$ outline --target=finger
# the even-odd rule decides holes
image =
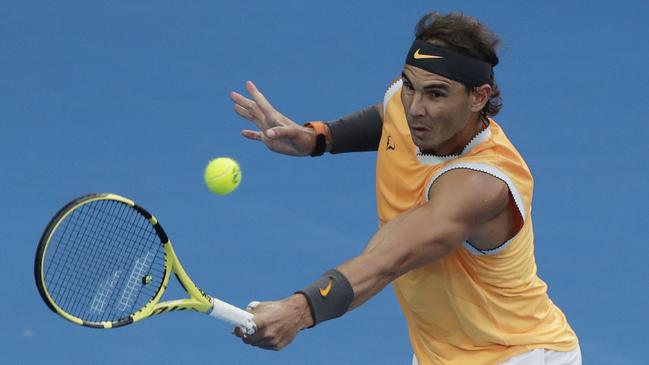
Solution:
[[[255,308],[261,303],[258,301],[252,301],[246,306],[246,310],[250,310]]]
[[[236,113],[254,123],[258,128],[263,130],[268,128],[267,118],[261,110],[255,101],[251,100],[240,94],[235,92],[231,92],[230,95],[231,99],[235,102],[234,109]]]
[[[235,104],[239,105],[247,109],[252,109],[255,103],[256,102],[236,92],[232,91],[230,95],[231,100],[235,102]]]
[[[258,106],[256,102],[240,94],[235,92],[231,92],[230,95],[231,99],[235,102],[235,111],[239,108],[247,111],[251,116],[256,117],[260,117],[262,113]]]
[[[299,136],[303,132],[299,128],[291,127],[276,127],[268,129],[264,132],[267,138],[273,139],[286,138],[291,139]]]
[[[255,122],[255,118],[253,112],[241,106],[242,105],[235,104],[234,109],[235,112],[244,118],[249,120],[250,121]]]
[[[253,345],[259,347],[266,350],[278,351],[282,348],[277,345],[264,343],[265,344]]]
[[[250,80],[246,84],[246,88],[250,94],[253,98],[259,108],[266,117],[271,118],[275,112],[275,110],[265,97],[256,87]]]
[[[258,344],[263,342],[267,340],[263,334],[259,331],[251,335],[247,336],[240,329],[241,336],[238,337],[242,338],[243,342],[250,345],[257,346]]]
[[[263,136],[261,132],[257,131],[249,130],[242,130],[241,133],[244,137],[252,140],[261,141],[263,140]]]
[[[251,116],[252,118],[256,118],[260,119],[264,116],[262,112],[255,101],[249,99],[242,95],[235,92],[231,92],[230,97],[235,103],[234,107],[236,112],[242,111],[247,114],[241,116],[247,117],[247,115]]]
[[[249,337],[243,339],[243,342],[252,346],[258,347],[269,350],[277,350],[282,349],[280,348],[284,346],[279,346],[278,342],[276,339],[272,338],[261,338],[253,340]]]

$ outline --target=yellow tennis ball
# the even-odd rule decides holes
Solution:
[[[220,157],[210,161],[206,167],[204,173],[204,181],[208,188],[213,192],[220,195],[228,195],[238,187],[241,181],[242,175],[239,165],[235,160],[225,157]]]

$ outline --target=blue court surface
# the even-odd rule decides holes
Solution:
[[[265,147],[238,135],[249,123],[235,115],[227,94],[232,90],[243,92],[245,80],[253,80],[279,110],[298,122],[339,117],[380,100],[389,81],[400,73],[416,22],[426,11],[461,11],[478,17],[503,38],[496,75],[504,96],[504,110],[496,117],[532,168],[536,183],[533,212],[539,275],[548,282],[552,299],[563,309],[580,338],[585,364],[648,364],[649,243],[645,229],[649,226],[649,81],[648,3],[644,1],[487,2],[319,1],[155,1],[2,1],[0,8],[0,227],[3,234],[0,261],[3,293],[0,308],[2,364],[180,364],[192,362],[219,364],[409,364],[412,355],[403,318],[391,288],[342,318],[303,332],[287,349],[274,353],[247,346],[230,334],[230,326],[194,312],[171,313],[115,330],[95,330],[74,325],[53,314],[40,299],[33,278],[34,253],[44,226],[61,205],[87,192],[106,191],[129,196],[154,213],[165,227],[187,272],[203,290],[242,307],[251,300],[278,300],[309,283],[326,270],[360,253],[377,227],[374,193],[375,154],[369,153],[295,159],[270,153]],[[211,194],[202,183],[202,169],[215,156],[230,156],[240,161],[244,177],[238,190],[225,198]],[[176,285],[167,295],[183,295]]]

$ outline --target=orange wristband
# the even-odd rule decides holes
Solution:
[[[321,156],[325,152],[328,145],[330,145],[331,139],[331,135],[326,124],[320,121],[314,121],[303,124],[306,127],[311,128],[315,131],[316,137],[316,142],[310,156],[314,157]]]

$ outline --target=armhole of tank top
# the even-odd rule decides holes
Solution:
[[[457,169],[467,169],[486,173],[497,178],[506,183],[513,198],[519,213],[525,225],[526,219],[526,213],[520,193],[511,179],[501,170],[491,165],[483,163],[467,162],[452,164],[444,168],[431,177],[424,191],[424,200],[428,201],[429,192],[434,182],[442,175],[449,171]],[[488,255],[495,254],[504,250],[517,236],[518,234],[507,241],[492,249],[484,250],[477,248],[467,241],[463,242],[463,246],[474,255]]]
[[[387,108],[387,106],[390,100],[394,95],[402,86],[402,82],[401,78],[398,78],[393,81],[386,91],[384,96],[383,105],[383,111],[384,119],[386,114]]]

